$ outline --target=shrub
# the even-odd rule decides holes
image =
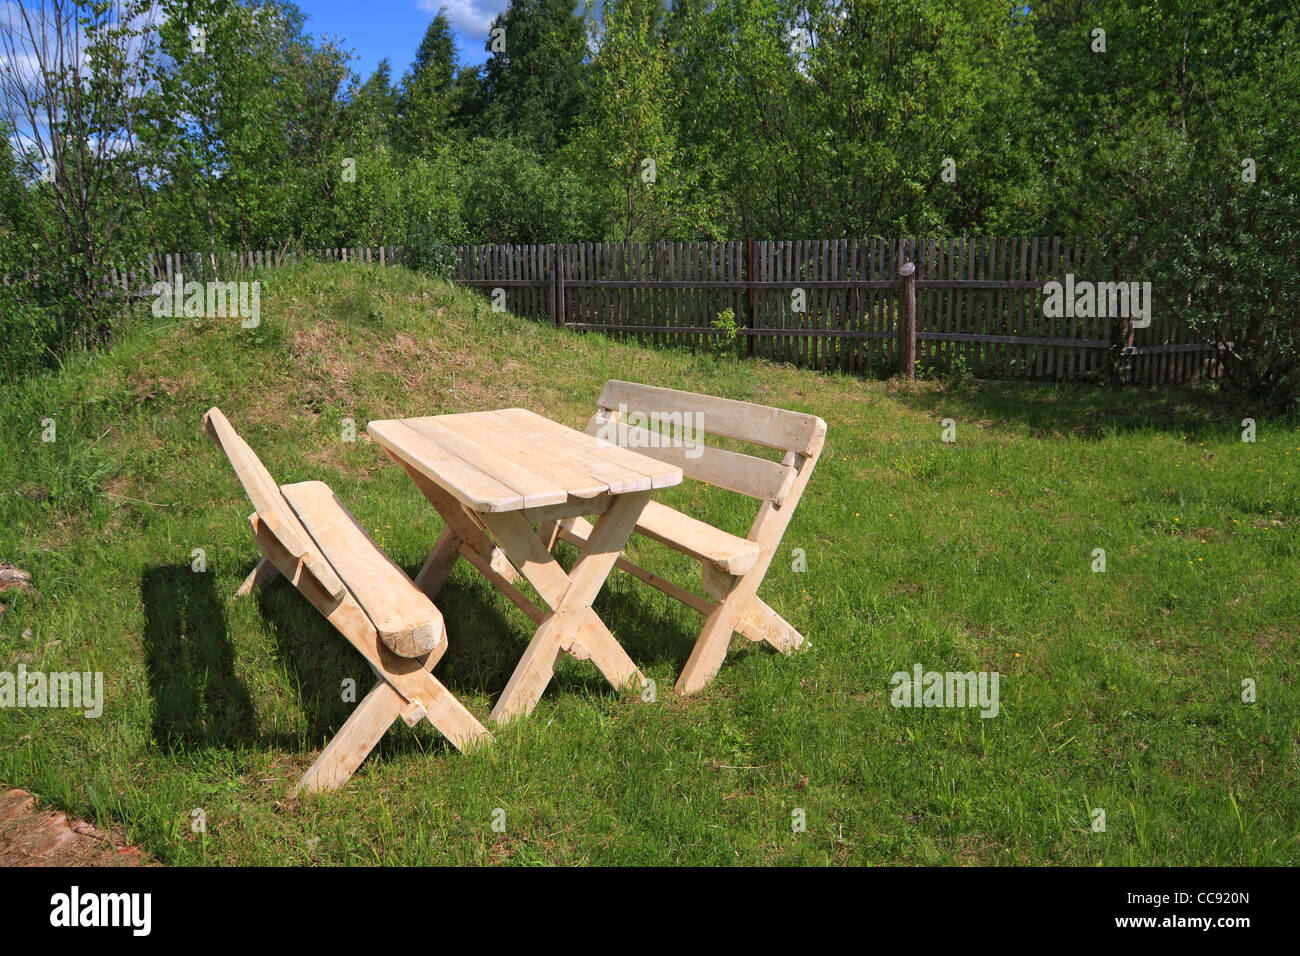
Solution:
[[[599,229],[594,224],[597,211],[579,181],[558,163],[549,163],[534,151],[503,141],[476,140],[468,147],[462,171],[462,215],[467,233],[477,243],[558,243],[591,239],[599,236]]]
[[[717,314],[711,325],[715,333],[709,340],[709,353],[717,358],[732,357],[736,356],[736,345],[739,331],[733,310],[729,308]]]
[[[0,286],[0,342],[4,343],[0,351],[0,379],[11,380],[41,367],[52,364],[61,344],[62,336],[55,309],[40,306],[27,299],[13,287]]]
[[[412,226],[405,237],[403,255],[403,263],[415,271],[446,279],[452,277],[456,264],[455,248],[446,238],[442,230],[433,219],[428,218],[418,222]]]

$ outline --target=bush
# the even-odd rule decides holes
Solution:
[[[1041,114],[1063,124],[1064,135],[1045,133],[1044,142],[1063,144],[1055,163],[1071,177],[1055,200],[1067,217],[1066,231],[1087,237],[1107,279],[1152,282],[1155,314],[1181,322],[1201,340],[1219,346],[1224,391],[1259,408],[1288,408],[1300,395],[1300,192],[1296,188],[1300,148],[1300,22],[1281,5],[1255,4],[1249,17],[1227,4],[1192,5],[1164,18],[1143,4],[1113,4],[1114,34],[1127,36],[1103,58],[1080,52],[1054,82],[1075,88],[1048,87],[1064,109]],[[1172,35],[1190,56],[1153,55]],[[1062,49],[1085,50],[1070,33]]]
[[[412,226],[405,237],[402,257],[404,265],[416,271],[446,279],[452,276],[457,263],[454,245],[447,241],[442,230],[432,218],[421,220]]]
[[[711,325],[716,333],[708,339],[709,352],[716,358],[735,357],[739,329],[736,320],[734,310],[729,308],[717,314]]]
[[[37,305],[24,297],[12,287],[0,286],[0,342],[4,343],[0,351],[0,379],[12,380],[39,368],[53,364],[61,343],[61,331],[55,310]]]
[[[431,222],[443,240],[452,244],[466,242],[469,238],[461,218],[461,209],[463,202],[461,181],[461,157],[456,150],[449,148],[431,158],[419,157],[409,160],[399,173],[398,235],[404,235],[418,223]]]
[[[461,176],[462,196],[461,213],[467,233],[476,243],[560,243],[593,239],[599,236],[599,228],[594,225],[598,212],[579,181],[558,163],[547,163],[538,153],[505,141],[475,140],[468,149]]]

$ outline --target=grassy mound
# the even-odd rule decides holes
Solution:
[[[0,708],[0,780],[127,831],[128,838],[170,863],[940,863],[1298,863],[1297,777],[1300,427],[1259,419],[1257,442],[1242,442],[1239,411],[1219,408],[1205,392],[920,385],[912,387],[644,347],[555,330],[491,311],[482,298],[398,269],[332,265],[277,270],[264,276],[262,326],[247,331],[235,320],[141,321],[106,354],[73,358],[59,373],[9,386],[0,399],[0,559],[32,571],[36,593],[0,592],[0,670],[103,671],[106,702],[98,720],[64,709]],[[499,732],[497,745],[465,758],[426,728],[394,730],[343,792],[298,803],[286,791],[350,712],[345,686],[369,687],[369,668],[296,592],[279,582],[251,601],[230,598],[257,558],[244,518],[251,509],[224,457],[198,430],[204,409],[219,404],[279,481],[327,480],[408,573],[417,571],[442,524],[408,480],[364,435],[368,419],[522,406],[580,428],[612,376],[812,411],[829,422],[828,445],[761,594],[811,639],[811,650],[786,659],[738,639],[716,682],[700,697],[677,701],[669,691],[699,629],[699,617],[617,571],[596,607],[660,692],[655,703],[613,695],[590,664],[566,659],[534,715]],[[534,628],[462,562],[440,595],[451,645],[436,674],[484,719]],[[893,708],[891,674],[923,670],[999,672],[1000,710]],[[687,483],[662,500],[741,534],[754,514],[749,501]],[[650,541],[634,540],[632,559],[683,584],[698,580],[698,567]],[[943,419],[954,420],[956,442],[942,442]]]

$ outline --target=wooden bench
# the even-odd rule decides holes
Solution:
[[[762,501],[747,537],[733,535],[658,502],[649,502],[636,525],[637,532],[697,559],[702,565],[702,583],[710,601],[621,557],[615,565],[707,616],[705,624],[675,688],[679,694],[693,693],[708,684],[722,664],[733,631],[788,652],[803,644],[804,636],[757,596],[757,589],[767,571],[823,447],[827,424],[816,416],[754,404],[663,388],[614,380],[607,383],[598,401],[598,409],[587,426],[588,433],[681,467],[685,476]],[[683,441],[667,441],[665,423],[782,451],[780,462],[712,446],[689,446]],[[580,516],[543,526],[541,534],[550,548],[558,538],[580,545],[590,536],[592,524]],[[641,426],[641,420],[661,422],[658,433]]]
[[[379,680],[294,788],[294,793],[342,787],[395,720],[402,718],[411,726],[426,718],[460,750],[492,737],[483,726],[430,672],[447,648],[446,634],[441,612],[379,547],[325,483],[314,481],[280,486],[216,406],[204,415],[204,429],[226,454],[256,511],[248,518],[262,558],[237,591],[243,596],[283,574],[369,662]]]

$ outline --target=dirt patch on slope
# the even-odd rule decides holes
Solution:
[[[73,819],[52,809],[41,809],[33,795],[18,788],[0,794],[0,866],[125,866],[160,865],[146,857],[139,849],[126,844],[125,835],[118,827],[106,832],[85,821]]]

